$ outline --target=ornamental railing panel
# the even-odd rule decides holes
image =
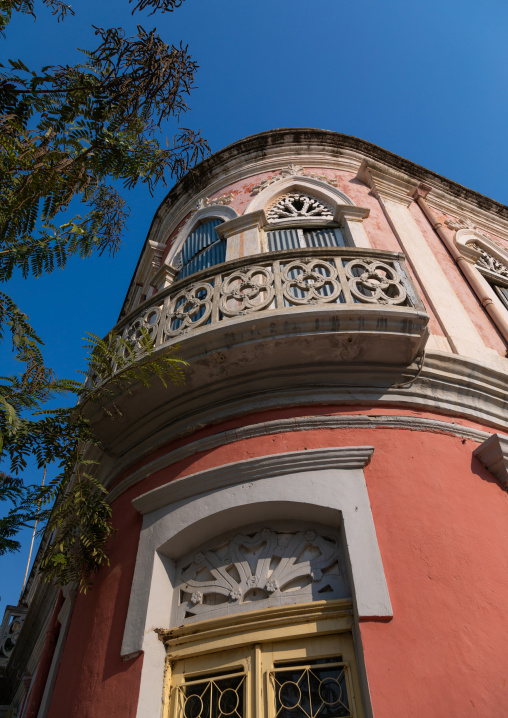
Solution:
[[[203,327],[233,320],[251,314],[281,310],[289,311],[317,305],[328,307],[332,305],[338,310],[364,306],[372,308],[412,308],[425,311],[409,277],[402,254],[377,250],[337,247],[324,247],[272,252],[223,263],[180,280],[146,301],[118,324],[115,330],[125,338],[135,342],[143,330],[147,330],[157,346]]]
[[[4,617],[0,629],[0,669],[5,667],[8,663],[18,639],[19,634],[23,625],[27,611],[26,607],[7,605],[5,609]]]

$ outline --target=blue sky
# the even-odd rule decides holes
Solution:
[[[28,17],[16,17],[8,28],[0,60],[20,58],[32,68],[76,61],[76,47],[91,49],[97,44],[91,26],[122,26],[130,35],[140,23],[148,30],[155,26],[165,42],[184,43],[200,66],[196,89],[189,98],[190,111],[181,124],[202,130],[213,152],[245,136],[268,129],[291,126],[317,127],[353,135],[377,144],[501,202],[508,202],[506,120],[508,112],[508,4],[500,0],[428,0],[425,4],[398,0],[316,0],[307,3],[302,0],[187,0],[174,14],[137,13],[133,19],[127,0],[73,0],[75,15],[58,24],[47,9],[39,6],[37,23]],[[168,190],[160,186],[152,198],[143,186],[127,194],[132,211],[123,247],[114,258],[73,259],[65,270],[34,281],[13,280],[7,290],[22,307],[46,342],[46,361],[61,376],[76,378],[75,370],[83,368],[82,338],[87,330],[103,336],[114,325],[155,210]],[[24,547],[20,553],[2,558],[0,617],[6,603],[16,603],[21,589],[31,534],[23,532]],[[16,369],[4,353],[2,373]],[[36,472],[29,472],[29,482],[42,479]],[[176,127],[169,125],[163,132],[171,137]]]

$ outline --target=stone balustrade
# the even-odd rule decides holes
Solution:
[[[333,305],[336,310],[366,307],[373,308],[413,308],[420,311],[425,311],[406,270],[404,256],[398,253],[360,248],[328,247],[282,251],[248,257],[223,263],[197,273],[175,283],[146,301],[121,321],[115,329],[125,339],[135,341],[142,329],[148,330],[157,348],[202,327],[239,319],[243,316],[276,311],[290,313],[297,308]]]
[[[4,616],[0,629],[0,671],[6,667],[12,654],[25,619],[28,607],[7,605],[5,609]]]

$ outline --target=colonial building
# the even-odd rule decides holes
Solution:
[[[508,532],[508,412],[508,208],[376,146],[338,133],[306,129],[269,131],[234,143],[204,161],[171,190],[155,214],[115,331],[134,341],[143,327],[150,332],[159,353],[173,351],[187,362],[184,385],[134,387],[116,400],[123,414],[114,420],[99,409],[92,418],[105,450],[99,473],[108,488],[116,534],[110,546],[110,567],[101,570],[87,595],[42,583],[35,566],[19,607],[9,607],[1,634],[5,713],[13,718],[352,718],[507,716]]]

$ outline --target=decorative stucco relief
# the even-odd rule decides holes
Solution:
[[[263,601],[278,605],[300,601],[321,600],[348,596],[349,592],[338,539],[331,535],[321,535],[311,528],[301,531],[275,531],[265,528],[260,531],[250,534],[238,534],[211,549],[196,553],[191,562],[187,561],[180,565],[177,583],[178,606],[177,611],[179,622],[217,612],[229,613],[238,610],[242,604]]]
[[[458,218],[455,220],[446,220],[444,223],[447,227],[455,231],[467,229],[473,231],[478,235],[485,238],[492,242],[494,240],[488,237],[484,233],[473,221],[466,217],[467,218]],[[494,242],[500,246],[498,242]]]
[[[444,224],[449,228],[456,231],[463,229],[470,229],[476,231],[477,227],[472,223],[472,221],[467,218],[458,218],[455,220],[451,219],[445,220]]]
[[[307,172],[303,167],[292,164],[280,170],[278,176],[267,178],[252,188],[252,194],[258,194],[267,187],[279,181],[288,177],[295,176],[308,177],[317,179],[331,186],[336,187],[338,186],[338,180],[323,175],[319,175],[315,173]]]
[[[281,197],[267,210],[266,215],[268,222],[271,223],[290,220],[298,218],[317,218],[329,220],[333,220],[333,209],[327,204],[309,196],[301,193],[290,193]]]
[[[483,247],[475,243],[468,243],[468,246],[481,252],[481,256],[476,263],[479,268],[485,269],[498,275],[508,280],[508,267],[498,260],[492,255],[486,251],[485,251]]]
[[[198,200],[196,204],[195,211],[201,209],[216,205],[229,205],[234,197],[234,193],[228,193],[216,198],[202,198]]]

